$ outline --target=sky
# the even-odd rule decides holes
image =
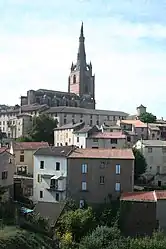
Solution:
[[[166,4],[166,0],[71,0],[0,0],[0,104],[8,104],[13,105],[20,102],[20,96],[26,94],[27,90],[33,89],[36,90],[40,88],[55,90],[67,91],[68,87],[68,79],[71,63],[76,61],[81,22],[84,22],[85,45],[87,57],[87,62],[91,61],[96,80],[96,109],[118,110],[133,114],[136,112],[136,107],[142,104],[147,107],[147,111],[151,112],[159,117],[166,117]]]

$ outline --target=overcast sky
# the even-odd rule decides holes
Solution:
[[[166,1],[162,0],[74,0],[5,0],[0,0],[0,99],[0,103],[11,104],[19,103],[19,96],[26,94],[27,90],[32,89],[36,90],[40,88],[67,91],[68,87],[68,76],[70,71],[71,61],[75,62],[78,48],[78,39],[80,31],[81,21],[84,21],[84,30],[86,46],[87,61],[92,61],[93,71],[96,76],[96,100],[98,109],[120,110],[134,114],[136,106],[142,104],[148,107],[148,111],[152,112],[159,117],[166,117],[166,23]]]

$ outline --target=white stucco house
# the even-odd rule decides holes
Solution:
[[[144,156],[146,160],[148,166],[147,168],[147,172],[148,174],[157,175],[155,174],[159,175],[166,174],[166,141],[158,140],[138,140],[134,147],[140,150]]]
[[[34,154],[34,168],[33,177],[34,175],[33,182],[33,199],[34,203],[43,202],[57,203],[66,199],[66,188],[67,166],[67,157],[73,149],[73,146],[63,146],[61,147],[50,147],[38,149]]]

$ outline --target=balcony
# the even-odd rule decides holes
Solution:
[[[53,176],[52,178],[51,176],[50,183],[50,188],[47,189],[50,191],[58,191],[62,192],[66,190],[66,178],[62,176],[56,177],[58,176]]]

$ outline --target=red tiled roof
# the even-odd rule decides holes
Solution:
[[[121,139],[125,139],[126,137],[127,136],[121,133],[123,132],[97,132],[99,133],[95,133],[90,136],[90,138],[98,138],[109,139],[114,138]]]
[[[164,199],[162,200],[166,199],[166,190],[160,190],[162,191],[159,190],[157,191],[155,191],[157,199],[157,200],[161,200]]]
[[[15,142],[14,145],[14,150],[36,150],[40,148],[49,147],[49,144],[46,142]]]
[[[152,191],[148,192],[134,192],[126,193],[122,193],[120,200],[123,201],[132,201],[147,202],[155,202],[156,200],[156,198],[155,191]]]
[[[108,159],[106,158],[119,159],[134,159],[134,155],[133,154],[132,149],[93,149],[89,148],[83,149],[78,148],[72,152],[69,157],[72,158],[103,158]]]
[[[6,152],[10,153],[10,150],[6,147],[1,147],[0,150],[0,154],[6,151]]]
[[[0,149],[0,153],[4,153],[2,152],[7,151],[8,148],[6,147],[1,147]]]
[[[146,124],[139,120],[121,120],[121,123],[126,124],[132,124],[133,125],[137,128],[147,128],[147,124]]]

